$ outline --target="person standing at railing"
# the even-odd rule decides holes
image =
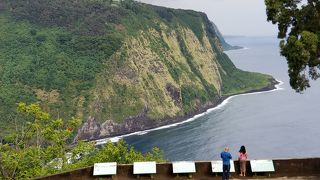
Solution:
[[[221,152],[221,156],[223,163],[223,169],[222,180],[229,180],[230,166],[230,161],[232,158],[231,154],[229,152],[229,147],[225,147],[223,152]]]
[[[240,172],[240,176],[246,176],[246,161],[248,157],[245,146],[241,146],[240,150],[239,151],[239,156]]]

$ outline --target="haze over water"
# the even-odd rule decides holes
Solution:
[[[279,51],[278,40],[274,37],[231,37],[226,39],[230,44],[243,46],[249,49],[230,51],[226,52],[238,68],[245,70],[270,74],[275,78],[285,83],[281,86],[282,90],[258,94],[239,96],[230,99],[227,104],[193,121],[170,128],[154,131],[141,135],[135,135],[124,138],[128,143],[143,152],[149,151],[153,147],[158,147],[163,150],[165,154],[165,158],[171,161],[180,160],[205,160],[220,159],[219,155],[224,146],[230,146],[230,151],[235,158],[241,145],[245,145],[249,154],[249,159],[280,158],[320,157],[320,120],[319,116],[320,94],[320,80],[312,83],[312,87],[302,94],[299,94],[290,88],[287,72],[287,65],[285,59],[279,55]]]

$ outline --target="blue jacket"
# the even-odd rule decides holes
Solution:
[[[221,153],[221,157],[223,161],[223,165],[230,165],[230,161],[232,158],[231,154],[229,152],[225,152],[225,151]]]

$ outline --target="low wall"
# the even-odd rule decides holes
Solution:
[[[307,158],[303,159],[283,159],[273,160],[275,169],[275,172],[270,174],[272,178],[273,177],[285,177],[308,176],[315,176],[320,178],[320,158]],[[81,179],[85,180],[96,179],[113,179],[109,176],[93,176],[93,166],[68,172],[58,174],[50,176],[40,178],[38,179],[51,180],[67,179],[70,180]],[[192,174],[192,179],[221,179],[221,174],[212,173],[211,166],[211,162],[210,161],[206,162],[196,162],[196,173]],[[153,175],[153,179],[188,179],[188,175],[184,174],[179,174],[179,176],[172,173],[172,163],[163,163],[161,164],[157,164],[157,174]],[[117,175],[112,178],[114,179],[124,180],[135,179],[139,178],[133,174],[133,165],[132,164],[128,165],[117,165]],[[261,177],[265,177],[269,175],[261,173],[257,174],[253,174],[251,170],[250,164],[251,163],[247,162],[247,179]],[[239,161],[234,161],[235,165],[235,173],[231,173],[231,177],[239,177],[240,172],[239,167]],[[140,176],[139,179],[150,179],[150,176]]]

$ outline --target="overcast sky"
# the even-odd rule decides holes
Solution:
[[[219,28],[223,35],[241,35],[250,36],[273,35],[277,35],[277,27],[271,23],[266,21],[267,18],[265,9],[264,0],[139,0],[142,2],[163,6],[175,8],[186,9],[191,9],[204,12],[208,15],[209,19],[213,21]]]

